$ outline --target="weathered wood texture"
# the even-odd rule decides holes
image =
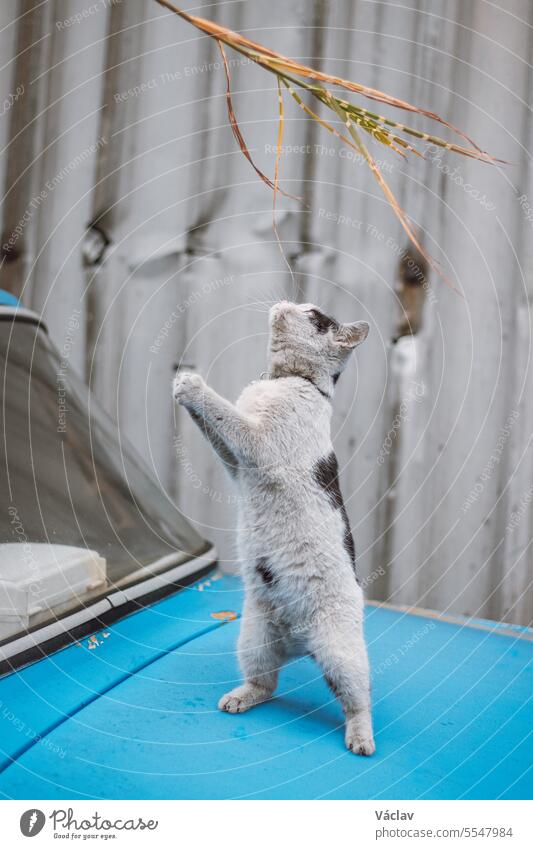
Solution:
[[[0,282],[45,316],[54,339],[143,456],[163,490],[220,549],[225,565],[234,568],[235,493],[196,429],[171,403],[170,384],[177,363],[200,370],[214,387],[231,398],[264,370],[267,305],[280,296],[316,301],[342,319],[368,318],[372,334],[339,384],[333,425],[344,490],[369,597],[528,624],[532,617],[533,404],[531,355],[533,184],[531,119],[533,6],[526,0],[491,3],[481,0],[408,0],[402,4],[364,0],[279,0],[205,4],[205,13],[287,54],[386,90],[439,112],[513,166],[492,167],[429,151],[425,160],[404,161],[376,149],[384,173],[431,251],[464,294],[460,298],[432,274],[419,332],[393,344],[402,323],[399,263],[407,240],[367,169],[287,100],[282,176],[287,191],[305,198],[310,207],[279,197],[277,220],[291,274],[272,231],[272,197],[236,148],[225,110],[225,79],[215,44],[149,0],[49,0],[43,4],[13,1],[0,7],[1,78],[3,98],[25,89],[4,111],[0,122],[3,255]],[[278,111],[275,79],[231,54],[235,111],[258,166],[273,174]],[[71,318],[79,309],[80,327],[73,334]]]

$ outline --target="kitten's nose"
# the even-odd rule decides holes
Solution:
[[[272,307],[270,311],[270,317],[275,318],[280,316],[284,314],[291,305],[291,302],[287,301],[288,300],[284,300],[279,302]]]

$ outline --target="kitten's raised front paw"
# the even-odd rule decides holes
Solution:
[[[244,712],[252,707],[269,699],[272,694],[266,688],[250,683],[245,683],[226,694],[221,698],[218,704],[218,708],[223,711],[234,714]]]
[[[176,375],[173,384],[173,396],[176,401],[181,404],[198,399],[203,393],[205,385],[203,378],[198,374],[190,372],[183,372],[179,371]]]
[[[346,747],[356,755],[371,756],[376,750],[375,743],[373,738],[371,722],[365,718],[353,718],[347,721],[345,739]]]

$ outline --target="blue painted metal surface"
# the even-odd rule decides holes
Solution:
[[[232,716],[216,711],[217,698],[240,679],[234,654],[239,622],[223,623],[212,614],[242,609],[242,591],[237,578],[204,581],[132,616],[102,632],[0,681],[0,736],[3,755],[0,791],[7,798],[374,798],[532,798],[532,643],[519,634],[508,636],[375,607],[367,608],[366,631],[371,656],[377,755],[367,760],[344,750],[341,708],[328,690],[316,665],[308,658],[293,660],[282,672],[276,699],[245,714]]]
[[[21,305],[18,299],[10,293],[0,288],[0,306],[6,306],[17,307]]]

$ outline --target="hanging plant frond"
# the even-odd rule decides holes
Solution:
[[[408,142],[403,135],[482,162],[491,163],[503,162],[485,152],[463,132],[437,114],[373,88],[316,70],[265,47],[215,22],[189,14],[167,0],[155,0],[161,5],[173,12],[216,41],[221,51],[226,77],[226,98],[230,125],[241,150],[260,178],[274,192],[274,207],[277,192],[301,201],[279,188],[279,165],[284,118],[282,91],[283,85],[303,111],[313,120],[344,143],[356,150],[371,171],[409,239],[435,271],[450,285],[448,280],[438,265],[420,244],[406,213],[401,207],[361,137],[362,132],[404,157],[410,153],[423,157],[423,152],[417,149],[414,142]],[[274,179],[269,178],[255,165],[238,125],[232,102],[229,66],[223,45],[228,46],[277,77],[280,108],[280,122]],[[447,141],[375,113],[334,94],[323,84],[328,84],[402,110],[420,115],[444,126],[462,140],[462,144]],[[333,112],[345,128],[342,132],[315,112],[304,100],[300,92],[305,92]]]

